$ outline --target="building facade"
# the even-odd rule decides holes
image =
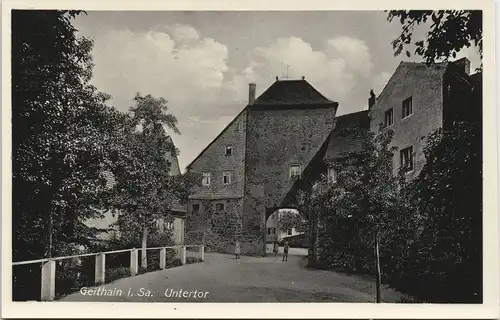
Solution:
[[[271,242],[272,237],[267,237],[266,221],[276,210],[289,206],[286,195],[302,174],[303,170],[315,156],[332,130],[338,103],[329,100],[319,93],[307,81],[303,80],[277,80],[259,98],[255,98],[255,84],[249,84],[249,103],[206,149],[188,166],[188,170],[202,175],[202,184],[193,191],[188,204],[189,231],[202,233],[218,242],[217,250],[232,251],[232,245],[238,238],[243,253],[253,253],[266,252],[266,242]],[[220,223],[213,223],[223,215],[225,221],[232,221],[223,231]]]
[[[454,121],[477,119],[478,111],[482,106],[474,95],[476,85],[470,74],[470,62],[465,58],[453,62],[430,65],[418,63],[401,62],[392,76],[374,103],[369,107],[370,129],[375,132],[390,129],[395,133],[391,144],[399,149],[394,155],[393,164],[394,174],[402,167],[409,180],[417,177],[425,163],[424,149],[426,137],[439,128],[445,129],[452,125]]]

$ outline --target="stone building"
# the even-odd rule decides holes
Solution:
[[[255,100],[255,84],[249,84],[249,103],[235,118],[200,154],[186,169],[203,175],[202,186],[195,190],[188,203],[188,232],[204,234],[204,240],[211,239],[219,244],[213,246],[215,250],[231,252],[235,239],[241,240],[243,253],[266,253],[266,243],[273,239],[267,236],[266,222],[273,213],[282,208],[297,208],[297,191],[311,189],[317,180],[325,173],[333,183],[337,175],[333,167],[334,162],[343,161],[362,149],[361,141],[353,136],[341,134],[344,128],[355,127],[369,129],[376,133],[389,128],[395,132],[392,144],[399,148],[394,157],[394,173],[403,165],[407,170],[407,177],[411,179],[417,176],[426,161],[423,152],[426,137],[436,129],[449,127],[454,121],[465,119],[481,120],[481,74],[470,75],[470,62],[464,58],[457,61],[432,65],[402,61],[378,97],[372,93],[367,110],[336,117],[338,103],[327,99],[304,80],[277,80],[259,97]],[[316,240],[315,223],[310,226],[309,237]]]
[[[249,85],[249,103],[235,118],[200,154],[186,169],[202,175],[202,184],[193,192],[188,203],[188,228],[191,233],[203,233],[208,246],[215,250],[231,252],[235,239],[239,239],[242,246],[242,253],[263,253],[266,249],[265,243],[272,240],[266,238],[266,221],[276,211],[283,208],[294,209],[293,199],[290,195],[293,186],[324,144],[334,126],[335,116],[338,104],[324,97],[305,80],[277,80],[265,92],[256,99],[254,83]]]

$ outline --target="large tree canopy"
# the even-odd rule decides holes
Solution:
[[[148,232],[152,230],[159,219],[174,219],[169,215],[173,201],[179,197],[180,191],[186,183],[178,178],[171,176],[170,171],[171,164],[168,159],[167,154],[178,155],[172,141],[166,132],[165,126],[178,134],[177,119],[168,112],[167,101],[162,98],[156,98],[150,95],[142,96],[138,93],[134,99],[135,105],[131,110],[132,114],[124,119],[124,132],[119,137],[113,171],[116,182],[113,193],[113,208],[120,210],[120,229],[125,233],[129,233],[132,237],[137,239],[142,231],[142,247],[146,248]],[[147,266],[145,251],[143,249],[143,267]]]
[[[107,136],[113,130],[116,111],[105,104],[108,97],[89,84],[92,73],[91,40],[77,36],[71,21],[79,12],[22,10],[12,12],[12,104],[13,214],[13,241],[14,259],[25,259],[58,254],[61,247],[58,243],[85,241],[85,235],[75,231],[79,221],[99,215],[99,210],[103,205],[104,181],[101,177],[102,165],[108,156]]]
[[[414,10],[404,11],[393,10],[388,12],[387,20],[391,22],[394,20],[399,21],[402,26],[401,34],[392,43],[395,55],[401,54],[405,48],[406,55],[411,57],[409,46],[414,45],[415,47],[414,54],[421,56],[428,63],[432,63],[456,57],[457,53],[464,48],[476,46],[481,56],[483,51],[482,46],[483,42],[482,31],[482,11],[453,10],[437,11],[424,11]],[[421,25],[429,29],[424,38],[419,38],[415,39],[415,28]]]

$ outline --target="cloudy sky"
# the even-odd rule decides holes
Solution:
[[[256,82],[258,96],[274,82],[276,76],[285,77],[288,64],[288,78],[297,79],[303,76],[326,97],[339,103],[339,115],[366,109],[370,88],[379,93],[403,57],[393,57],[391,42],[397,36],[401,26],[386,21],[386,13],[374,11],[258,12],[91,12],[87,15],[78,17],[74,24],[81,34],[94,40],[93,54],[95,65],[93,82],[100,90],[113,96],[112,104],[119,110],[126,111],[132,106],[132,99],[136,92],[167,98],[170,112],[178,118],[181,135],[171,135],[180,152],[179,160],[182,171],[199,153],[246,105],[248,97],[248,82]],[[476,68],[480,62],[473,48],[461,54],[471,59],[471,68]]]

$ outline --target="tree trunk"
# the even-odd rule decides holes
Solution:
[[[381,283],[381,271],[380,266],[379,247],[378,236],[378,232],[376,232],[375,235],[375,250],[376,270],[376,302],[379,303],[381,302],[381,295],[380,291]]]
[[[148,233],[146,224],[145,226],[144,224],[142,237],[141,256],[141,267],[146,269],[147,267],[147,250],[146,252],[147,246],[147,237]]]

